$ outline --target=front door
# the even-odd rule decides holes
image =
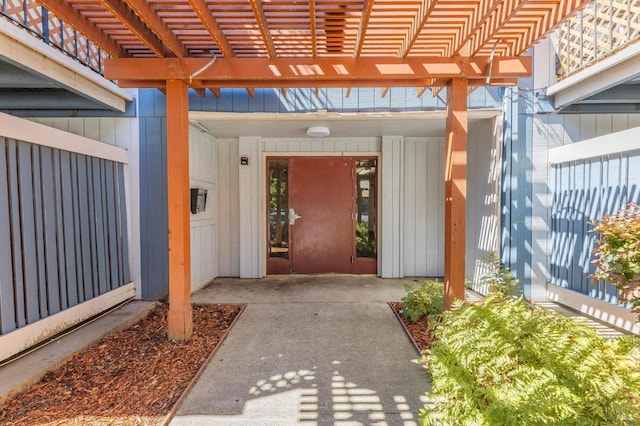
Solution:
[[[303,274],[318,273],[376,273],[376,204],[375,190],[376,186],[375,159],[363,159],[347,157],[295,157],[287,159],[268,159],[269,181],[269,218],[269,256],[266,269],[268,274],[299,273]]]

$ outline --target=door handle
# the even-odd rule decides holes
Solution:
[[[297,219],[301,219],[303,217],[295,212],[294,208],[290,208],[289,211],[289,225],[294,225]]]

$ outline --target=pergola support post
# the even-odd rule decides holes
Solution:
[[[455,78],[447,86],[446,150],[445,181],[445,260],[444,273],[445,289],[444,308],[449,310],[454,300],[465,300],[465,261],[466,229],[466,187],[468,127],[467,114],[468,81],[463,78]]]
[[[186,340],[192,335],[192,323],[190,261],[190,220],[189,197],[189,134],[188,111],[188,87],[185,81],[179,80],[166,80],[167,153],[168,222],[169,234],[168,238],[169,250],[169,301],[168,324],[168,338],[174,340]]]

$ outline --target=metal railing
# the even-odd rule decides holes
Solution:
[[[102,74],[104,59],[110,56],[98,46],[63,21],[52,12],[39,5],[35,0],[1,0],[0,14],[22,27],[46,43],[57,48],[64,53],[96,72]]]
[[[560,26],[558,33],[558,71],[559,79],[565,78],[617,52],[640,39],[640,0],[595,0]]]

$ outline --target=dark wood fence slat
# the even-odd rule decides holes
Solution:
[[[129,252],[129,248],[128,231],[126,194],[125,185],[124,164],[118,164],[118,187],[119,201],[118,206],[120,227],[119,228],[119,243],[118,247],[121,248],[120,258],[123,277],[121,282],[123,285],[129,283],[131,280],[130,275]]]
[[[54,153],[54,172],[55,192],[56,224],[56,231],[58,254],[57,260],[59,275],[59,285],[57,290],[59,294],[61,310],[67,309],[69,305],[67,296],[66,285],[67,280],[65,243],[63,218],[62,209],[63,204],[62,179],[61,156],[61,152],[56,150]]]
[[[33,174],[31,150],[32,145],[25,142],[18,142],[19,179],[20,209],[22,233],[22,258],[24,273],[24,288],[27,323],[34,323],[40,319],[38,295],[38,282],[35,225],[33,198]]]
[[[10,197],[8,177],[7,156],[8,143],[5,138],[0,138],[0,254],[0,293],[3,295],[0,298],[0,331],[3,335],[16,329],[16,312],[14,304],[14,299],[12,253],[10,211]]]
[[[109,261],[110,289],[118,288],[121,284],[118,265],[118,251],[117,247],[118,243],[117,222],[117,208],[116,185],[114,169],[114,162],[105,162],[105,195],[106,199],[105,206],[105,214],[107,231],[108,257]]]
[[[19,173],[18,166],[19,161],[17,152],[18,146],[16,140],[8,140],[8,151],[7,166],[10,192],[9,199],[11,221],[13,253],[13,261],[14,303],[16,315],[16,320],[18,328],[23,327],[26,323],[23,262],[23,255],[22,242],[20,236],[22,232],[20,221]]]
[[[82,270],[82,286],[84,294],[84,299],[88,300],[94,297],[92,281],[92,261],[90,245],[91,234],[89,225],[91,214],[89,207],[89,199],[87,179],[87,165],[88,157],[84,155],[78,155],[77,159],[78,165],[78,190],[79,228],[78,236],[80,243]]]
[[[93,157],[92,161],[95,211],[96,233],[97,261],[98,265],[98,282],[99,294],[105,294],[108,290],[108,281],[107,254],[105,241],[106,241],[104,222],[104,198],[103,183],[102,160]]]
[[[73,217],[73,192],[71,170],[71,162],[70,153],[66,151],[61,151],[60,153],[62,196],[63,235],[66,266],[66,292],[69,308],[78,304],[77,289],[77,279],[75,267],[76,263],[74,242],[75,244]]]
[[[48,309],[46,277],[46,264],[45,255],[43,197],[42,172],[41,155],[40,146],[34,145],[32,150],[33,180],[33,201],[35,216],[36,238],[36,249],[38,277],[38,295],[40,318],[44,318],[48,316]]]
[[[78,154],[71,152],[70,157],[71,168],[70,166],[71,178],[72,211],[73,233],[73,246],[75,250],[75,272],[77,281],[76,296],[78,303],[80,303],[86,300],[83,287],[84,285],[83,264],[82,260],[83,256],[81,244],[80,219],[81,213],[79,202],[79,190],[78,167]]]
[[[56,203],[54,163],[54,151],[50,148],[42,146],[41,151],[42,183],[44,222],[45,259],[46,265],[46,280],[48,307],[50,315],[57,313],[61,310],[59,287],[59,272],[57,238],[56,231],[57,223],[56,214],[57,208]]]

